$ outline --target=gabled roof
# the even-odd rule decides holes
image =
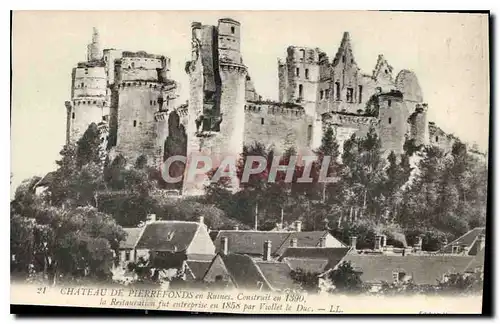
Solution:
[[[473,272],[478,268],[484,268],[485,249],[483,248],[477,253],[468,265],[465,271],[468,272]]]
[[[271,254],[275,256],[277,251],[285,240],[290,236],[290,232],[259,231],[231,230],[220,230],[214,241],[216,252],[221,252],[222,248],[221,243],[221,237],[227,237],[228,241],[228,252],[231,253],[258,255],[263,255],[263,246],[265,241],[270,240],[271,242]]]
[[[342,260],[351,249],[350,247],[334,248],[308,247],[288,247],[280,258],[280,260],[286,260],[295,269],[299,267],[306,271],[315,272],[319,272],[333,268]],[[306,262],[301,262],[296,259],[300,259],[309,260]],[[307,270],[303,268],[306,265]],[[306,263],[310,263],[309,267]],[[315,260],[317,261],[310,261]]]
[[[292,270],[296,270],[300,269],[305,272],[316,273],[323,273],[326,269],[327,265],[329,264],[329,260],[325,259],[319,259],[297,258],[287,258],[282,259],[283,262],[287,263]]]
[[[473,258],[472,256],[453,255],[409,255],[405,256],[395,255],[375,255],[349,254],[342,260],[350,262],[353,268],[362,272],[361,279],[365,282],[393,282],[393,272],[403,272],[411,277],[416,284],[435,284],[442,279],[443,275],[449,273],[463,273]]]
[[[125,239],[125,240],[120,242],[120,249],[134,249],[138,241],[143,230],[143,228],[123,228],[123,229],[127,235]]]
[[[286,289],[295,288],[298,286],[291,277],[291,272],[292,270],[287,263],[274,262],[262,261],[257,261],[256,263],[261,272],[271,286],[275,290],[282,290]]]
[[[456,245],[469,247],[469,255],[473,255],[476,254],[479,248],[478,243],[476,247],[475,244],[476,242],[479,243],[477,239],[480,235],[485,233],[485,227],[478,227],[471,230],[455,240],[443,247],[440,252],[445,253],[452,253],[452,247]]]
[[[188,260],[186,262],[189,269],[193,275],[194,279],[199,280],[203,279],[204,276],[211,264],[211,260],[209,261],[198,261]]]
[[[177,252],[184,251],[189,247],[199,228],[200,224],[196,222],[176,221],[156,221],[146,225],[142,234],[136,246],[137,249],[146,249],[158,251],[164,251]]]
[[[278,255],[282,255],[286,249],[290,247],[290,241],[295,238],[297,241],[297,247],[314,247],[319,246],[320,240],[322,237],[326,237],[328,235],[332,235],[328,231],[324,230],[324,231],[297,232],[291,232],[289,236],[282,243],[280,247],[276,253]],[[335,238],[333,239],[337,240],[339,245],[344,246],[346,245]]]
[[[235,254],[230,254],[226,255],[218,254],[222,259],[227,270],[233,281],[238,288],[257,289],[258,287],[258,282],[262,283],[262,289],[271,289],[263,274],[252,259],[252,258],[247,255]]]

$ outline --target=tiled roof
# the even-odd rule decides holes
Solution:
[[[456,273],[463,272],[474,257],[459,255],[409,255],[405,256],[393,255],[371,255],[349,254],[342,261],[349,261],[354,268],[362,272],[361,279],[365,282],[393,282],[392,275],[394,271],[403,272],[412,277],[413,281],[417,284],[436,284],[438,280],[441,280],[443,275],[449,273]]]
[[[466,272],[473,272],[477,269],[475,268],[484,268],[484,261],[485,253],[485,249],[483,248],[477,253],[468,265],[466,269]]]
[[[477,239],[480,234],[484,234],[485,232],[485,228],[483,227],[479,227],[471,230],[455,240],[448,244],[442,248],[441,252],[446,253],[452,253],[452,247],[455,245],[463,245],[468,247],[471,248],[469,254],[473,255],[473,245]],[[477,248],[476,248],[474,252],[477,252]]]
[[[188,248],[194,237],[201,223],[194,222],[176,221],[157,221],[146,225],[143,233],[136,246],[137,249],[146,249],[158,251],[164,251],[177,252],[184,251]]]
[[[135,246],[142,232],[143,228],[123,228],[127,235],[125,239],[125,240],[120,242],[120,249],[134,249]]]
[[[221,243],[221,237],[228,237],[228,253],[232,253],[256,255],[263,255],[263,246],[265,241],[270,240],[271,242],[271,254],[275,256],[278,249],[291,233],[289,232],[257,231],[230,230],[221,230],[218,234],[214,241],[216,252],[221,252],[222,248]]]
[[[350,249],[349,247],[336,248],[332,248],[308,247],[288,247],[285,251],[281,258],[306,258],[311,259],[340,260],[347,254]]]
[[[284,231],[262,231],[240,230],[220,230],[214,240],[217,252],[221,252],[221,237],[228,237],[228,253],[234,253],[256,255],[263,255],[263,245],[266,240],[271,240],[271,254],[274,256],[281,255],[290,245],[291,238],[297,238],[297,246],[310,247],[318,246],[321,237],[323,237],[330,234],[326,231],[296,232]],[[344,245],[340,241],[339,244]]]
[[[282,255],[287,248],[290,247],[290,241],[295,238],[297,239],[297,247],[314,247],[319,246],[320,240],[322,237],[326,237],[330,233],[327,231],[312,231],[308,232],[291,232],[290,234],[282,244],[278,250],[276,254]],[[335,238],[334,239],[338,241],[338,246],[346,246]]]
[[[294,288],[297,286],[291,277],[291,272],[292,270],[287,263],[274,262],[258,261],[256,263],[259,268],[266,279],[273,289],[278,290],[283,290],[289,288]]]
[[[243,288],[256,290],[258,286],[258,282],[260,282],[264,285],[262,289],[270,288],[262,274],[254,261],[250,257],[246,255],[234,254],[230,254],[226,255],[221,255],[223,261],[225,265],[227,270],[236,284],[238,288]]]
[[[287,263],[292,270],[302,269],[303,271],[313,273],[320,273],[324,272],[326,267],[329,263],[329,260],[325,259],[318,259],[298,258],[284,258],[283,262]]]
[[[209,267],[211,263],[211,261],[189,261],[188,259],[187,264],[188,266],[195,278],[196,279],[203,279],[203,278]]]

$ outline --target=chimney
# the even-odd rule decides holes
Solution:
[[[227,255],[228,253],[228,238],[226,237],[221,237],[222,253],[223,255]]]
[[[264,247],[263,260],[265,261],[269,261],[271,258],[271,245],[272,245],[271,241],[268,240],[264,242]]]
[[[350,245],[354,250],[356,249],[357,241],[357,237],[355,236],[351,236],[350,239]]]
[[[375,236],[375,241],[374,250],[378,251],[379,250],[381,249],[381,244],[382,236],[378,235]]]
[[[292,238],[290,241],[290,247],[297,247],[297,238]]]
[[[151,223],[156,221],[156,214],[148,214],[147,217],[146,221],[147,223]]]
[[[238,231],[239,230],[239,226],[238,225],[234,225],[236,226],[233,226],[233,230]]]
[[[319,244],[321,248],[322,246],[322,248],[326,247],[326,239],[325,237],[321,237],[320,240]]]
[[[199,216],[198,218],[198,222],[201,224],[204,224],[204,216]]]
[[[415,245],[416,251],[421,251],[422,249],[423,239],[423,235],[422,237],[421,235],[417,237],[418,240],[416,244]]]
[[[295,222],[295,229],[297,232],[301,232],[302,226],[302,221],[298,220],[296,221]]]
[[[478,238],[479,242],[479,250],[480,250],[484,249],[485,245],[485,236],[484,234],[480,234]]]

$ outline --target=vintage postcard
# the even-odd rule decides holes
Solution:
[[[10,223],[11,304],[250,314],[482,314],[485,255],[489,248],[487,217],[490,100],[489,13],[316,11],[21,11],[12,14],[12,153]]]

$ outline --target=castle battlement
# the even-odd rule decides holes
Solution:
[[[357,115],[345,113],[337,112],[332,112],[330,113],[326,113],[322,115],[323,122],[330,125],[340,125],[338,126],[347,125],[365,125],[369,126],[374,125],[372,126],[378,125],[379,121],[378,117],[371,116]]]
[[[168,91],[172,90],[176,88],[176,83],[172,81],[172,82],[153,81],[135,80],[137,81],[127,80],[129,81],[124,81],[117,85],[116,85],[118,89],[122,89],[128,87],[141,87],[159,91]]]
[[[122,57],[127,58],[143,58],[158,59],[162,60],[167,58],[163,55],[151,54],[145,51],[134,51],[136,52],[128,51],[123,51],[122,53]]]
[[[188,104],[185,104],[180,106],[176,108],[175,109],[176,113],[181,117],[186,117],[188,114],[188,108],[189,110]]]
[[[158,121],[163,121],[167,120],[168,112],[169,111],[156,111],[154,115],[155,121],[160,122]]]
[[[90,105],[105,106],[106,104],[106,98],[102,96],[98,96],[89,98],[87,95],[86,97],[76,98],[73,99],[74,106],[75,105]]]
[[[247,73],[247,68],[245,65],[241,64],[239,64],[221,59],[219,62],[220,68],[220,70],[227,72],[237,72],[243,74]]]
[[[244,107],[245,111],[247,112],[259,114],[277,115],[302,118],[305,114],[303,107],[295,104],[290,103],[264,102],[256,102],[248,101]]]

